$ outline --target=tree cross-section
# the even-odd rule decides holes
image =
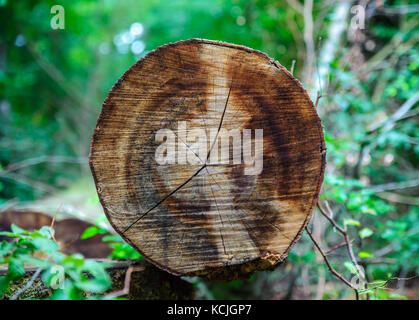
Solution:
[[[311,100],[299,82],[280,64],[258,51],[241,46],[215,41],[192,39],[163,46],[149,53],[129,69],[115,84],[104,103],[92,138],[90,164],[100,200],[110,222],[117,232],[151,262],[172,273],[182,275],[200,275],[215,279],[232,279],[241,277],[256,270],[262,270],[284,260],[307,224],[317,200],[323,177],[325,162],[325,147],[321,123]],[[256,142],[258,134],[262,141]]]

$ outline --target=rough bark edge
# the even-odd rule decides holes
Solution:
[[[123,239],[135,249],[149,262],[155,265],[161,269],[176,276],[193,276],[197,275],[208,279],[226,281],[234,280],[234,274],[237,278],[249,277],[254,271],[261,270],[266,270],[284,261],[293,247],[300,238],[311,217],[318,199],[324,176],[326,161],[326,149],[322,125],[316,109],[306,90],[303,87],[300,81],[293,77],[291,73],[277,61],[271,58],[263,52],[240,45],[233,44],[221,41],[194,38],[187,40],[182,40],[160,46],[143,57],[130,67],[117,81],[112,87],[103,103],[91,141],[89,159],[89,166],[91,170],[100,202],[104,210],[105,215],[113,228]],[[318,176],[317,187],[316,193],[313,197],[312,204],[305,220],[297,234],[283,254],[279,257],[268,252],[255,259],[249,261],[245,263],[228,265],[224,266],[207,268],[201,271],[184,274],[180,273],[160,264],[143,254],[143,252],[117,228],[112,221],[102,199],[101,191],[98,187],[96,173],[93,166],[92,155],[94,151],[93,147],[96,140],[97,129],[101,124],[105,115],[105,109],[111,97],[128,75],[132,72],[135,67],[139,66],[149,57],[157,54],[163,50],[180,45],[189,44],[199,44],[201,43],[208,44],[238,49],[250,53],[257,54],[282,71],[288,76],[291,81],[295,82],[315,112],[317,128],[320,139],[320,152],[322,156],[322,162],[320,172]],[[248,270],[247,276],[243,275],[243,270]],[[227,275],[218,280],[217,275]],[[259,269],[263,266],[268,266],[264,269]]]

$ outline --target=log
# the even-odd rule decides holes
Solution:
[[[149,53],[130,68],[116,83],[105,100],[92,138],[89,161],[101,204],[113,228],[151,263],[175,275],[200,276],[215,280],[229,280],[246,277],[256,270],[269,269],[284,260],[308,223],[319,194],[325,166],[325,146],[321,122],[312,102],[300,83],[280,64],[261,52],[245,47],[222,42],[199,39],[192,39],[162,46]]]

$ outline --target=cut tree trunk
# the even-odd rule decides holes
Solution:
[[[115,84],[104,103],[92,140],[90,158],[90,164],[100,200],[108,219],[117,232],[149,261],[161,268],[176,275],[197,275],[216,280],[230,280],[244,277],[256,270],[265,270],[284,260],[307,224],[317,200],[323,177],[325,162],[325,146],[321,123],[311,100],[301,85],[284,67],[261,52],[241,46],[215,41],[193,39],[162,46],[148,54],[129,69]],[[256,160],[253,164],[245,155],[250,143],[245,138],[246,129],[251,129],[251,156],[263,155],[263,169],[258,171]],[[258,148],[257,129],[263,129],[263,148]],[[217,153],[222,155],[221,161],[217,161]]]

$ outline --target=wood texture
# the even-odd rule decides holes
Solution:
[[[112,226],[149,261],[170,272],[179,275],[199,275],[214,279],[233,279],[254,271],[268,268],[283,260],[300,236],[311,215],[322,183],[325,163],[325,147],[321,123],[312,102],[298,81],[278,63],[260,52],[241,46],[208,40],[192,39],[163,46],[151,52],[128,70],[113,87],[103,105],[92,140],[90,164],[101,203]],[[253,135],[256,129],[263,129],[263,171],[258,175],[245,174],[247,164],[213,164],[193,150],[190,142],[176,134],[177,148],[184,148],[196,156],[197,163],[158,165],[154,155],[160,143],[155,141],[155,133],[164,127],[178,133],[179,121],[186,121],[186,135],[193,129],[204,129],[208,136],[210,130],[252,129]],[[214,138],[208,142],[208,150],[219,148]]]

